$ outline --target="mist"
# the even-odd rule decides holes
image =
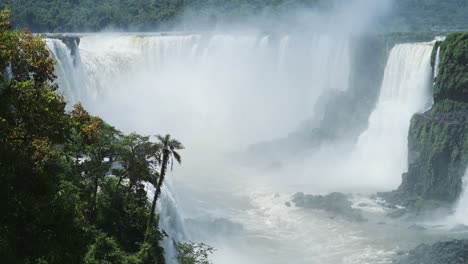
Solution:
[[[73,95],[66,96],[72,101],[82,101],[93,113],[98,114],[125,131],[134,131],[149,134],[169,132],[181,140],[187,148],[182,171],[176,175],[176,179],[200,181],[201,177],[217,178],[222,169],[211,175],[190,176],[190,171],[202,171],[194,167],[207,167],[206,163],[213,165],[222,161],[210,162],[227,155],[223,162],[235,163],[224,168],[242,166],[233,160],[233,155],[239,157],[250,145],[283,137],[297,130],[299,126],[314,119],[318,119],[315,105],[318,100],[324,105],[323,96],[330,93],[342,93],[349,88],[353,42],[358,36],[375,31],[375,22],[390,12],[390,1],[336,1],[324,11],[298,6],[290,7],[280,15],[273,15],[271,10],[263,9],[260,16],[243,20],[234,18],[228,23],[220,22],[213,31],[184,34],[171,33],[162,37],[148,35],[137,36],[118,33],[83,36],[80,46],[80,56],[86,67],[81,71],[88,77],[85,84],[87,91],[71,88]],[[173,29],[180,32],[188,25],[196,25],[197,19],[187,15]]]
[[[393,64],[410,63],[402,72],[391,71],[361,91],[357,80],[371,79],[376,72],[356,73],[355,68],[364,61],[355,51],[365,38],[377,32],[380,19],[391,11],[390,1],[336,1],[332,6],[321,10],[295,6],[278,16],[271,15],[272,10],[265,10],[254,18],[218,22],[212,31],[190,32],[199,22],[187,12],[171,33],[100,33],[81,36],[78,64],[67,67],[65,47],[58,42],[50,42],[57,60],[61,62],[58,81],[66,84],[62,91],[70,103],[81,102],[93,114],[98,115],[125,132],[134,132],[151,135],[169,133],[184,144],[182,167],[176,166],[170,176],[173,209],[167,217],[184,219],[184,238],[207,241],[218,249],[213,259],[219,263],[383,263],[394,253],[393,245],[388,245],[389,241],[397,241],[393,235],[401,233],[398,223],[381,231],[382,239],[375,241],[372,235],[381,227],[374,225],[369,226],[342,221],[330,222],[331,217],[314,212],[310,214],[299,209],[286,206],[294,192],[324,194],[337,191],[370,194],[377,191],[388,191],[398,186],[401,175],[406,169],[406,137],[411,115],[430,106],[429,92],[431,43],[426,43],[416,47],[409,45],[389,52],[395,56]],[[348,137],[334,138],[332,129],[312,139],[318,143],[300,150],[304,155],[290,155],[297,145],[308,146],[309,130],[301,130],[308,126],[314,132],[328,114],[345,112],[363,104],[359,96],[349,96],[357,91],[372,94],[362,113],[364,122],[334,124],[334,130],[357,131]],[[390,123],[396,151],[386,149],[387,144],[373,145],[388,134],[382,134],[382,120],[387,121],[398,109],[403,113]],[[358,196],[356,202],[373,204],[365,215],[372,219],[384,209],[366,196]],[[252,150],[252,146],[266,142],[272,147]],[[416,87],[416,95],[404,96],[408,87]],[[409,237],[407,245],[417,240]],[[335,98],[348,98],[343,103]],[[291,141],[298,133],[303,136]]]

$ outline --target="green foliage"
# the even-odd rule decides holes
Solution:
[[[99,264],[126,263],[126,256],[124,252],[120,248],[116,241],[112,238],[107,236],[104,234],[99,234],[95,239],[94,243],[90,246],[88,251],[84,259],[84,264]]]
[[[166,30],[184,18],[189,18],[199,24],[188,23],[183,25],[185,29],[190,29],[202,27],[216,27],[217,22],[244,21],[261,17],[266,13],[273,17],[277,15],[298,7],[328,9],[341,2],[348,2],[343,0],[236,0],[232,1],[208,0],[203,1],[189,0],[102,0],[98,1],[88,0],[3,0],[0,4],[0,8],[8,7],[14,11],[13,20],[18,28],[28,27],[35,32],[71,32],[98,31],[104,29],[114,29],[138,31],[151,30]],[[388,19],[382,22],[388,28],[394,31],[436,30],[443,31],[458,29],[466,29],[468,22],[468,3],[464,0],[394,0],[391,13]]]
[[[189,243],[177,243],[178,257],[177,255],[176,260],[181,264],[210,264],[209,255],[214,252],[214,248],[203,243],[187,242]]]
[[[20,262],[33,262],[40,259],[49,263],[78,262],[86,250],[87,229],[82,209],[83,205],[79,198],[79,190],[62,176],[68,165],[60,146],[66,142],[69,129],[68,118],[64,110],[65,102],[54,92],[55,87],[49,84],[54,78],[54,64],[43,41],[27,32],[9,31],[9,11],[1,11],[0,16],[0,70],[0,209],[3,213],[0,217],[0,252],[2,252],[2,260],[7,263]]]
[[[446,0],[442,1],[438,0],[393,0],[393,7],[390,16],[389,26],[397,31],[422,31],[440,31],[463,30],[467,30],[468,20],[468,16],[465,15],[468,13],[468,2],[464,0]]]
[[[460,101],[468,103],[468,33],[455,33],[447,36],[447,39],[441,44],[442,55],[439,74],[434,89],[434,99],[437,101],[445,99],[448,99],[456,101]]]
[[[9,10],[0,12],[0,208],[0,259],[4,263],[164,263],[164,251],[159,244],[166,234],[158,228],[157,218],[151,225],[146,225],[151,214],[144,185],[146,181],[157,184],[158,176],[156,169],[160,164],[161,150],[146,137],[134,134],[127,136],[97,117],[92,116],[78,103],[71,112],[65,112],[65,101],[55,91],[54,63],[42,39],[27,32],[10,31]]]
[[[157,135],[159,142],[153,146],[157,154],[156,159],[160,165],[160,171],[158,180],[155,186],[156,189],[154,195],[150,212],[150,216],[147,225],[148,235],[150,234],[150,230],[153,223],[156,205],[158,199],[161,193],[163,183],[164,183],[167,168],[170,162],[171,164],[171,171],[173,167],[173,162],[174,158],[180,165],[181,161],[181,156],[177,151],[185,148],[180,142],[175,139],[172,139],[170,135],[168,134],[164,136]],[[147,237],[145,237],[145,241],[147,241]]]

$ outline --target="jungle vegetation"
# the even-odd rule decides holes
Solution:
[[[0,262],[9,263],[165,263],[164,250],[159,243],[167,234],[157,226],[159,215],[154,211],[157,197],[150,203],[145,185],[151,183],[160,195],[167,168],[172,165],[173,159],[180,163],[182,157],[177,151],[183,149],[182,144],[168,135],[158,136],[159,142],[150,137],[136,134],[125,134],[98,117],[90,115],[79,103],[67,112],[65,99],[57,91],[58,87],[55,83],[54,65],[44,41],[27,30],[22,31],[12,30],[9,10],[0,11],[0,211]],[[195,253],[190,251],[182,251],[181,257]]]
[[[249,0],[207,0],[203,1],[191,0],[102,0],[98,1],[90,0],[2,0],[0,4],[0,9],[7,7],[13,10],[12,17],[18,28],[28,28],[34,32],[93,32],[103,30],[145,31],[166,30],[171,30],[175,24],[180,25],[184,18],[189,18],[189,22],[183,23],[182,30],[204,29],[215,27],[219,23],[239,20],[244,21],[250,19],[255,20],[263,15],[274,16],[297,7],[304,7],[314,9],[325,9],[333,7],[333,3],[347,1],[343,0]],[[391,0],[392,4],[391,13],[380,21],[380,28],[385,31],[399,32],[416,31],[443,31],[466,30],[468,26],[468,2],[464,0]],[[197,20],[197,24],[192,23]]]

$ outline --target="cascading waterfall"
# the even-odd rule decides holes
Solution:
[[[372,218],[369,224],[351,223],[341,219],[334,219],[319,210],[312,212],[289,206],[290,194],[277,189],[269,178],[264,182],[257,170],[238,166],[225,154],[255,142],[284,135],[304,120],[314,116],[313,105],[323,92],[347,90],[350,67],[349,43],[346,38],[329,35],[302,36],[294,35],[242,35],[226,34],[204,35],[103,35],[84,36],[74,59],[69,49],[59,40],[47,39],[47,44],[57,62],[58,81],[68,101],[72,103],[80,101],[93,114],[100,116],[123,131],[150,134],[169,132],[184,143],[187,148],[183,153],[184,165],[169,176],[157,208],[160,215],[159,224],[170,236],[163,241],[167,261],[171,262],[176,253],[174,242],[188,240],[200,241],[204,239],[191,232],[196,224],[184,226],[184,216],[194,219],[200,215],[224,220],[205,222],[206,230],[202,229],[218,251],[213,258],[220,263],[377,263],[388,264],[394,253],[395,245],[387,242],[402,240],[413,241],[412,233],[405,227],[403,231],[408,237],[401,236],[400,227],[389,224],[375,225]],[[400,183],[400,176],[407,168],[407,137],[411,116],[426,109],[431,102],[430,90],[431,80],[430,56],[433,47],[432,43],[398,44],[391,50],[376,107],[369,119],[368,129],[360,136],[349,159],[331,151],[326,157],[310,162],[323,163],[323,168],[313,165],[313,172],[324,182],[334,177],[353,176],[356,181],[341,180],[354,191],[364,183],[375,188],[389,190]],[[179,202],[186,209],[192,205],[194,213],[187,209],[183,217],[176,198],[178,183],[184,188],[191,185],[190,179],[199,186],[201,194],[196,194],[196,189]],[[466,186],[458,204],[460,208],[466,208],[468,193]],[[295,171],[289,170],[282,177],[290,184]],[[380,212],[386,211],[376,203],[375,208]],[[148,185],[148,194],[152,197],[153,188]],[[217,229],[223,229],[227,233],[217,234]],[[243,177],[248,178],[248,185],[242,182]],[[335,182],[326,192],[339,185]],[[299,188],[307,188],[302,181]],[[321,183],[317,179],[313,188]],[[224,178],[214,183],[214,178]]]
[[[82,37],[79,51],[80,63],[72,68],[66,57],[61,57],[62,51],[55,41],[49,41],[48,45],[57,56],[59,72],[59,82],[65,83],[64,93],[70,102],[80,101],[92,112],[100,115],[110,122],[119,124],[122,129],[150,131],[162,123],[175,134],[185,136],[188,127],[195,133],[201,133],[210,128],[215,136],[229,137],[231,145],[247,144],[285,135],[301,122],[313,116],[313,104],[324,91],[332,89],[342,91],[347,89],[350,70],[349,41],[344,37],[323,35],[310,37],[287,35],[283,37],[264,35],[238,35],[216,34],[212,35],[174,35],[152,36],[110,35],[94,35]],[[135,115],[155,121],[144,124],[135,119]],[[178,111],[169,111],[171,102],[177,102]],[[129,110],[117,116],[113,114],[123,107]],[[143,102],[138,105],[129,105],[130,101]],[[200,137],[192,140],[201,143]],[[220,138],[219,143],[229,142]]]
[[[437,77],[439,73],[440,55],[441,47],[439,46],[437,49],[436,57],[434,67],[434,79],[437,78]]]
[[[48,39],[47,44],[57,64],[58,82],[69,103],[81,102],[93,114],[99,115],[125,132],[136,131],[140,133],[153,134],[160,131],[169,131],[183,142],[188,147],[184,154],[184,167],[189,163],[199,163],[200,150],[205,156],[207,152],[219,153],[211,147],[226,149],[287,133],[303,120],[311,116],[314,102],[324,91],[332,89],[342,91],[347,89],[350,69],[349,43],[347,39],[331,36],[315,36],[311,38],[289,35],[282,37],[263,35],[236,35],[219,34],[210,36],[198,35],[139,36],[123,35],[91,35],[81,38],[79,50],[73,58],[69,49],[58,39]],[[160,225],[171,236],[163,242],[167,261],[172,261],[175,253],[173,242],[186,239],[185,228],[170,184],[163,191],[159,208]],[[208,168],[212,164],[200,164]]]
[[[433,46],[431,43],[416,43],[412,44],[398,44],[391,50],[386,67],[377,106],[370,116],[368,128],[359,138],[355,149],[352,153],[352,164],[355,168],[356,177],[364,178],[369,186],[387,190],[398,187],[401,180],[400,176],[407,168],[407,136],[412,115],[427,109],[431,101],[430,87],[431,83],[431,74],[430,59]]]
[[[56,67],[57,81],[60,85],[61,91],[65,94],[69,104],[78,102],[83,99],[82,94],[87,92],[85,89],[90,87],[86,83],[87,79],[82,67],[80,54],[71,55],[71,50],[59,39],[46,39],[47,46],[51,52],[52,56],[56,62]],[[177,202],[171,190],[171,182],[169,179],[163,187],[160,200],[157,207],[160,216],[159,223],[161,229],[168,233],[170,237],[163,240],[162,246],[165,250],[166,263],[175,263],[176,249],[174,245],[175,241],[185,241],[187,238],[182,218],[178,209]],[[154,188],[148,184],[149,195],[148,199],[152,199],[154,192]]]
[[[159,224],[160,228],[166,231],[171,237],[164,239],[163,244],[165,252],[166,263],[177,263],[174,258],[177,256],[177,250],[173,243],[187,241],[188,237],[185,229],[184,220],[182,216],[176,200],[174,196],[174,192],[171,189],[172,184],[166,184],[163,189],[161,195],[161,201],[158,205],[157,209],[160,215]]]
[[[63,93],[66,94],[68,101],[73,103],[78,102],[82,91],[75,88],[82,85],[83,81],[86,79],[81,67],[80,55],[78,50],[76,55],[72,57],[70,48],[65,45],[60,39],[45,39],[46,43],[56,63],[55,68],[56,69],[57,81],[60,85],[60,88]]]
[[[177,264],[175,258],[177,255],[177,250],[174,243],[187,241],[188,237],[186,232],[183,218],[181,215],[178,204],[174,196],[174,191],[172,190],[172,183],[170,179],[166,179],[165,185],[163,185],[161,195],[156,209],[159,214],[159,227],[166,232],[169,236],[162,241],[162,246],[165,251],[165,255],[166,263],[172,263]],[[148,198],[149,200],[153,199],[155,188],[151,185],[147,183],[146,188],[148,192]]]
[[[462,191],[460,195],[459,199],[455,206],[455,213],[451,216],[449,217],[449,221],[450,223],[468,225],[468,166],[467,168],[464,175],[462,179]]]

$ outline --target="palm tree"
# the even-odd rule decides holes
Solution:
[[[159,178],[155,187],[156,187],[150,213],[150,216],[148,220],[146,233],[145,240],[146,242],[151,225],[154,220],[155,214],[155,209],[157,201],[161,193],[161,189],[166,175],[167,168],[170,161],[171,165],[171,170],[173,169],[174,159],[180,164],[181,162],[181,155],[176,151],[184,149],[183,145],[175,139],[171,139],[171,137],[168,133],[166,136],[156,135],[159,141],[154,147],[159,150],[160,154],[158,158],[160,162],[160,169]]]

